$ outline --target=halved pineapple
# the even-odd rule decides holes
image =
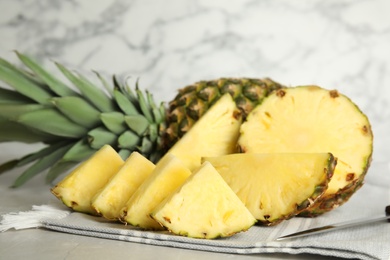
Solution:
[[[107,183],[113,175],[117,173],[124,163],[123,159],[119,155],[110,145],[104,145],[88,159],[82,163],[51,189],[51,192],[67,206],[76,211],[92,214],[96,214],[96,211],[91,206],[92,199]]]
[[[325,191],[332,175],[336,164],[336,160],[331,153],[274,153],[266,154],[242,153],[240,154],[233,154],[217,157],[209,157],[203,158],[203,161],[209,161],[246,206],[259,223],[265,225],[275,225],[286,219],[291,218],[314,203]]]
[[[130,198],[138,188],[147,178],[151,174],[155,167],[153,163],[137,152],[133,152],[128,158],[118,172],[113,176],[109,182],[94,198],[92,202],[92,206],[99,215],[111,220],[118,220],[120,216],[120,212]]]
[[[299,87],[282,89],[278,90],[266,98],[261,105],[257,106],[249,115],[246,122],[242,124],[238,143],[241,151],[248,153],[263,153],[282,152],[289,153],[294,152],[301,153],[330,152],[339,159],[334,175],[324,196],[310,209],[301,215],[314,216],[326,212],[346,202],[350,197],[361,185],[370,163],[373,149],[373,137],[369,120],[350,99],[334,90],[330,91],[316,86],[301,86]]]
[[[227,237],[248,229],[257,221],[245,206],[210,163],[205,162],[200,168],[191,175],[183,185],[157,206],[151,214],[154,219],[173,233],[194,238],[201,238],[210,239],[220,237]]]
[[[151,174],[140,186],[131,197],[121,211],[120,220],[143,229],[154,230],[161,230],[162,228],[150,215],[153,209],[176,189],[191,175],[191,171],[187,168],[181,160],[171,154],[167,154],[157,163],[155,168]]]
[[[233,153],[236,149],[236,146],[239,134],[239,130],[242,120],[242,116],[240,111],[237,107],[231,95],[227,93],[222,96],[192,127],[168,152],[176,156],[184,162],[186,166],[193,170],[197,168],[201,165],[201,156],[216,156]]]

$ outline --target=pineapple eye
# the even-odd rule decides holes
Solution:
[[[283,97],[287,94],[286,93],[284,90],[281,89],[277,91],[276,94],[277,96],[282,98]]]
[[[337,90],[333,90],[329,92],[329,93],[332,98],[335,98],[339,97],[339,94]]]
[[[355,174],[354,173],[350,173],[346,175],[346,181],[352,181],[354,178]]]

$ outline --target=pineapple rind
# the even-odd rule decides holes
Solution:
[[[233,154],[217,157],[209,157],[203,158],[203,161],[208,161],[212,164],[257,220],[259,224],[268,226],[275,225],[298,214],[315,203],[321,197],[328,187],[328,183],[332,176],[337,161],[331,153],[278,153],[262,154],[249,153],[247,154]]]
[[[347,97],[334,90],[330,91],[316,86],[301,86],[292,88],[279,89],[264,100],[262,104],[254,109],[242,125],[239,146],[241,151],[246,152],[264,153],[269,152],[331,152],[339,161],[325,195],[323,204],[313,207],[317,213],[311,215],[317,215],[333,209],[347,201],[354,192],[346,192],[345,187],[349,187],[351,183],[358,179],[364,178],[370,164],[373,148],[373,137],[369,120],[355,104]],[[333,206],[331,202],[332,196],[334,200]],[[322,204],[321,199],[316,203]],[[358,189],[349,188],[349,191]]]
[[[174,234],[196,238],[212,239],[219,237],[227,237],[242,231],[248,230],[251,226],[255,224],[256,220],[245,206],[210,163],[206,162],[189,177],[184,184],[157,206],[152,213],[152,217]]]
[[[353,181],[345,187],[341,189],[336,193],[328,195],[323,195],[315,204],[299,213],[298,216],[305,217],[316,217],[320,215],[330,211],[340,206],[348,201],[355,192],[363,186],[364,175],[361,175],[360,178]]]
[[[146,230],[161,230],[163,229],[150,215],[153,210],[156,206],[173,192],[191,175],[191,171],[175,156],[171,154],[166,154],[156,165],[154,170],[135,192],[127,202],[121,211],[120,218],[121,221]]]
[[[155,167],[153,163],[137,152],[133,152],[126,160],[124,164],[99,193],[96,194],[92,202],[92,206],[98,214],[109,220],[118,220],[120,216],[120,212],[127,202],[137,189],[153,171]]]
[[[125,163],[119,155],[110,145],[105,145],[95,153],[88,159],[82,163],[51,189],[51,192],[67,206],[76,211],[95,215],[96,211],[92,208],[91,203],[93,198],[107,183],[110,179],[120,168]]]

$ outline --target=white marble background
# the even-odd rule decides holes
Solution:
[[[225,76],[246,77],[270,77],[284,84],[291,85],[316,84],[328,89],[337,89],[351,98],[370,117],[375,137],[374,161],[389,161],[390,147],[390,40],[390,0],[302,0],[298,1],[284,0],[167,0],[163,1],[151,0],[118,0],[114,1],[102,0],[0,0],[0,56],[18,64],[18,62],[12,50],[18,50],[37,59],[54,72],[53,60],[66,64],[78,70],[89,72],[95,70],[107,74],[128,74],[140,79],[141,88],[149,89],[158,101],[169,101],[176,93],[176,89],[202,79],[212,79]],[[6,156],[3,149],[1,157]]]

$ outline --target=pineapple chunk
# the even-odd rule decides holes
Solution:
[[[276,154],[262,154],[249,153],[245,154],[234,154],[217,157],[209,157],[202,159],[211,163],[259,222],[264,225],[275,225],[285,219],[291,218],[314,203],[325,191],[332,175],[336,164],[336,159],[329,153],[295,154]]]
[[[346,202],[362,183],[369,166],[373,150],[373,137],[368,119],[350,99],[334,90],[330,91],[316,86],[301,86],[299,87],[282,89],[278,90],[269,96],[249,114],[246,122],[242,124],[239,144],[241,151],[251,153],[293,152],[302,153],[330,152],[339,159],[335,172],[324,197],[305,214],[312,216],[326,212]]]
[[[197,171],[193,173],[181,187],[156,207],[151,216],[162,225],[175,234],[196,238],[201,238],[210,239],[220,237],[226,237],[248,229],[257,221],[245,206],[210,163],[205,162]]]
[[[92,214],[97,214],[91,206],[92,199],[107,183],[114,174],[117,173],[124,163],[123,159],[119,155],[110,145],[105,145],[88,159],[82,163],[51,189],[51,192],[67,206],[76,211]]]
[[[236,149],[236,146],[239,134],[239,130],[242,120],[241,114],[230,94],[227,93],[220,98],[193,126],[168,152],[176,156],[184,162],[186,166],[193,170],[197,168],[201,165],[201,156],[216,156],[233,153]]]
[[[153,163],[137,152],[133,152],[125,162],[125,163],[121,168],[112,178],[109,183],[105,186],[103,190],[96,195],[92,202],[92,206],[99,215],[111,220],[118,220],[120,216],[120,212],[127,202],[137,189],[153,171],[155,167]]]
[[[151,174],[135,192],[128,201],[125,206],[121,211],[121,221],[128,223],[134,226],[137,226],[144,229],[155,230],[161,230],[163,229],[150,215],[153,209],[183,183],[191,175],[191,171],[183,164],[183,162],[171,154],[166,154],[156,165],[155,169]]]

